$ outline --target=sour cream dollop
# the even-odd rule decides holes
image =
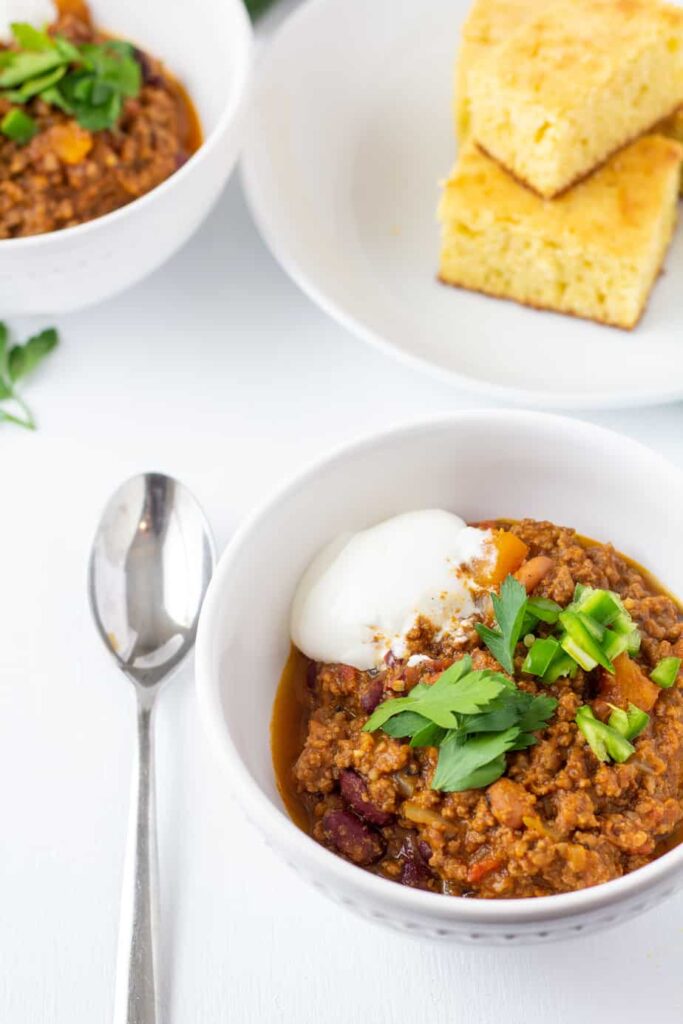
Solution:
[[[58,15],[57,5],[50,0],[0,0],[0,41],[7,44],[14,38],[10,27],[13,22],[27,23],[38,29],[43,29],[46,25],[55,21]]]
[[[343,663],[362,670],[378,668],[389,650],[400,656],[405,652],[405,639],[419,617],[427,618],[439,631],[456,631],[462,620],[474,614],[477,586],[470,570],[475,562],[483,567],[496,561],[492,531],[469,527],[459,516],[436,508],[397,515],[361,532],[341,535],[319,552],[304,574],[295,593],[291,615],[291,634],[294,644],[313,660],[330,663]]]

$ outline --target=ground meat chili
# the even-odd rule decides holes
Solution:
[[[142,70],[142,87],[137,97],[125,99],[122,116],[113,129],[90,132],[80,127],[72,116],[36,97],[26,103],[23,109],[37,123],[38,133],[24,146],[0,134],[0,239],[37,235],[84,223],[121,207],[155,188],[179,168],[201,144],[201,131],[197,116],[187,94],[157,59],[136,49],[134,54]],[[61,14],[49,30],[50,35],[61,35],[74,44],[102,43],[107,37],[93,25],[86,5],[74,0],[60,5]],[[0,121],[14,106],[9,100],[0,97]]]
[[[556,712],[534,746],[508,755],[506,774],[484,789],[444,793],[429,788],[437,753],[433,748],[411,748],[408,741],[361,729],[379,702],[408,693],[418,682],[432,682],[452,662],[470,653],[475,668],[501,668],[469,627],[455,649],[432,639],[428,660],[410,666],[389,656],[385,671],[372,673],[337,664],[315,664],[293,650],[276,699],[272,731],[274,763],[281,793],[293,820],[319,842],[351,862],[404,885],[453,895],[488,898],[533,897],[576,890],[616,878],[649,862],[682,838],[683,692],[680,678],[672,689],[658,689],[647,729],[634,741],[635,753],[623,764],[599,762],[575,722],[577,707],[588,702],[604,718],[600,670],[583,671],[547,686],[520,672],[526,649],[520,643],[515,657],[516,686],[530,693],[551,693],[558,701]],[[504,526],[528,544],[529,556],[549,555],[554,565],[534,592],[567,606],[577,583],[616,592],[643,634],[637,661],[647,676],[662,657],[683,656],[683,619],[680,609],[655,581],[610,546],[583,540],[571,529],[527,520]]]

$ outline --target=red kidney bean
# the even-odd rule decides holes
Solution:
[[[329,842],[345,857],[360,866],[367,866],[377,861],[382,855],[384,851],[384,842],[381,836],[349,811],[341,810],[328,810],[322,818],[322,826]]]
[[[317,664],[314,660],[309,660],[306,666],[306,685],[309,691],[313,692],[315,690],[317,678]]]
[[[394,814],[382,811],[368,799],[368,793],[366,783],[354,770],[347,769],[341,771],[339,780],[341,793],[345,801],[356,814],[371,824],[381,827],[388,825],[394,820]]]
[[[412,836],[406,836],[400,853],[403,863],[401,878],[401,883],[414,888],[428,889],[433,876],[425,860],[423,847],[428,851],[428,856],[431,856],[431,851],[427,843],[421,841],[415,842]]]
[[[383,676],[378,676],[369,680],[360,696],[360,703],[362,710],[369,715],[374,711],[382,699],[383,691]]]
[[[145,84],[158,87],[163,85],[163,78],[153,70],[151,61],[147,54],[143,51],[136,47],[133,47],[133,56],[140,66],[142,78]]]
[[[419,840],[417,845],[420,853],[424,861],[428,864],[432,854],[431,848],[427,842],[423,840]]]

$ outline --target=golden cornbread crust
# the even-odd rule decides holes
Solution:
[[[495,48],[490,57],[465,70],[472,133],[485,150],[546,199],[555,197],[603,163],[612,153],[650,129],[683,103],[683,10],[649,0],[563,0],[528,18]]]
[[[557,311],[628,329],[638,322],[661,266],[674,228],[679,177],[683,148],[673,140],[648,135],[620,151],[600,170],[557,200],[544,200],[514,180],[470,140],[463,147],[452,176],[445,184],[439,212],[442,225],[442,248],[439,275],[441,282],[509,299],[531,307]]]
[[[595,315],[590,316],[568,309],[559,309],[551,305],[544,305],[492,290],[486,290],[482,287],[475,287],[466,283],[447,279],[439,273],[436,276],[439,283],[447,286],[481,294],[489,298],[501,299],[515,304],[522,307],[542,312],[551,312],[579,319],[589,319],[603,326],[613,327],[625,331],[632,331],[639,324],[647,310],[650,291],[635,321],[629,324],[620,323]],[[659,268],[657,276],[663,272],[663,261]]]

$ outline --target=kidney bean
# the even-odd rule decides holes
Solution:
[[[150,59],[146,53],[137,47],[133,47],[133,56],[140,66],[143,82],[148,85],[152,85],[158,87],[163,85],[163,80],[153,69]]]
[[[360,704],[363,711],[370,715],[376,708],[381,700],[383,692],[383,680],[382,676],[377,676],[369,681],[360,696]]]
[[[316,688],[317,674],[317,664],[314,660],[309,660],[306,666],[306,686],[310,692],[314,692]]]
[[[349,811],[341,810],[328,810],[322,818],[322,826],[329,842],[335,847],[337,851],[357,865],[366,866],[376,862],[382,855],[384,851],[384,842],[381,836]]]
[[[428,843],[423,840],[418,840],[418,848],[421,855],[425,862],[428,863],[431,857],[432,853],[431,849]]]
[[[369,800],[366,783],[354,770],[346,769],[341,772],[339,781],[342,796],[351,809],[360,817],[372,824],[381,827],[390,824],[395,816],[391,813],[385,812],[378,808]]]
[[[400,853],[403,863],[401,878],[401,884],[416,888],[427,889],[433,877],[432,873],[425,861],[423,847],[428,851],[428,856],[431,856],[431,851],[427,843],[422,841],[416,842],[411,836],[407,836],[404,841]]]

